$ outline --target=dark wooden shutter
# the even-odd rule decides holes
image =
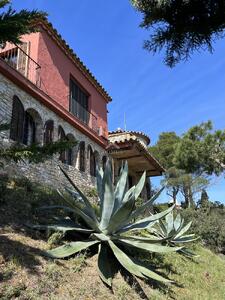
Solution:
[[[90,175],[92,176],[96,176],[96,162],[94,153],[90,147]]]
[[[25,114],[23,105],[17,96],[14,96],[13,100],[12,113],[11,123],[10,132],[10,138],[15,141],[23,143],[23,138],[24,122]]]
[[[26,145],[33,145],[31,144],[35,143],[36,131],[36,126],[33,117],[27,112],[25,112],[24,132],[23,139],[23,143]]]
[[[83,171],[84,173],[85,169],[85,143],[83,142],[80,143],[80,147],[79,151],[80,150],[79,152],[80,156],[80,160],[79,167],[80,171]]]
[[[62,127],[60,126],[59,125],[58,132],[58,137],[60,141],[64,141],[66,140],[66,136],[64,131]],[[64,150],[65,151],[61,151],[59,158],[59,160],[63,162],[64,163],[66,163],[66,151]]]
[[[45,145],[50,143],[53,142],[53,136],[54,126],[54,122],[52,120],[48,120],[45,124],[44,133],[44,143]]]
[[[19,46],[18,51],[17,69],[17,70],[26,77],[28,77],[28,73],[29,65],[28,67],[29,62],[28,58],[30,45],[29,42],[24,42]]]

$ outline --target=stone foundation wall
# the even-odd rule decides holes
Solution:
[[[15,95],[19,98],[23,105],[25,110],[33,111],[39,118],[35,120],[37,128],[37,141],[39,144],[43,144],[44,125],[49,120],[54,120],[54,141],[58,141],[58,127],[62,126],[66,134],[74,137],[77,143],[73,150],[73,166],[66,165],[61,163],[56,156],[51,160],[44,163],[36,164],[30,164],[22,163],[14,164],[12,163],[6,166],[4,172],[8,172],[13,176],[23,175],[34,181],[46,184],[56,188],[63,186],[66,182],[64,177],[59,170],[58,166],[59,162],[69,174],[79,187],[86,188],[94,187],[96,179],[90,175],[90,166],[88,149],[91,147],[92,151],[98,155],[98,162],[101,166],[103,156],[107,156],[107,152],[100,146],[88,137],[72,126],[38,101],[10,81],[1,74],[0,75],[0,123],[6,123],[10,124],[11,120],[13,99]],[[85,166],[86,164],[85,172],[81,172],[78,168],[79,150],[79,142],[85,142]],[[9,140],[9,130],[4,132],[0,132],[0,143],[7,147],[13,142]]]

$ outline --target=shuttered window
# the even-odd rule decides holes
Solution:
[[[52,120],[48,120],[45,124],[44,131],[44,143],[45,145],[50,143],[53,142],[53,138],[54,126],[54,122]]]
[[[59,125],[58,132],[58,137],[60,141],[64,141],[66,140],[66,136],[64,131],[62,127],[60,126]],[[65,150],[61,152],[59,157],[59,161],[60,160],[64,163],[66,163],[66,152]]]
[[[88,96],[72,79],[70,82],[70,112],[73,114],[82,121],[87,124],[88,124],[89,120],[88,103]]]
[[[81,142],[79,148],[79,156],[80,154],[79,161],[79,170],[84,172],[85,170],[85,142]]]
[[[11,139],[20,143],[24,142],[23,141],[23,137],[24,121],[25,114],[23,105],[17,96],[14,96],[13,100],[12,113],[11,123],[10,130],[10,137]]]
[[[24,144],[29,146],[35,143],[36,129],[35,123],[33,118],[30,114],[29,112],[25,112],[24,132],[23,141]]]
[[[89,147],[90,151],[89,149],[90,161],[90,175],[92,176],[96,176],[96,161],[94,153],[92,149],[90,148]]]

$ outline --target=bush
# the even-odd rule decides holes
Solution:
[[[182,214],[185,219],[192,221],[192,225],[191,229],[195,234],[200,236],[204,244],[215,252],[219,252],[225,254],[225,209],[222,207],[216,207],[212,205],[206,209],[202,208],[196,210],[192,209],[186,209],[182,211]]]

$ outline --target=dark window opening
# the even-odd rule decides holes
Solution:
[[[71,80],[70,83],[70,112],[86,124],[90,123],[89,122],[88,100],[88,96],[75,82]]]
[[[36,128],[35,123],[33,118],[30,114],[29,112],[25,112],[24,132],[23,141],[24,144],[29,146],[35,143]]]
[[[90,156],[90,175],[95,177],[96,175],[96,161],[94,153],[92,149],[90,148],[89,154]]]
[[[54,125],[54,122],[51,120],[50,120],[45,123],[44,132],[44,143],[45,145],[53,142]]]
[[[14,96],[13,100],[12,113],[11,123],[10,130],[10,139],[11,139],[20,143],[24,142],[23,141],[23,135],[24,123],[24,119],[25,113],[23,105],[17,96]]]
[[[64,130],[61,126],[59,126],[58,131],[58,139],[61,141],[66,141],[66,136]],[[62,151],[61,152],[59,158],[59,159],[62,163],[66,163],[66,150]]]
[[[80,144],[79,151],[79,170],[84,172],[85,170],[85,142],[81,142]]]

